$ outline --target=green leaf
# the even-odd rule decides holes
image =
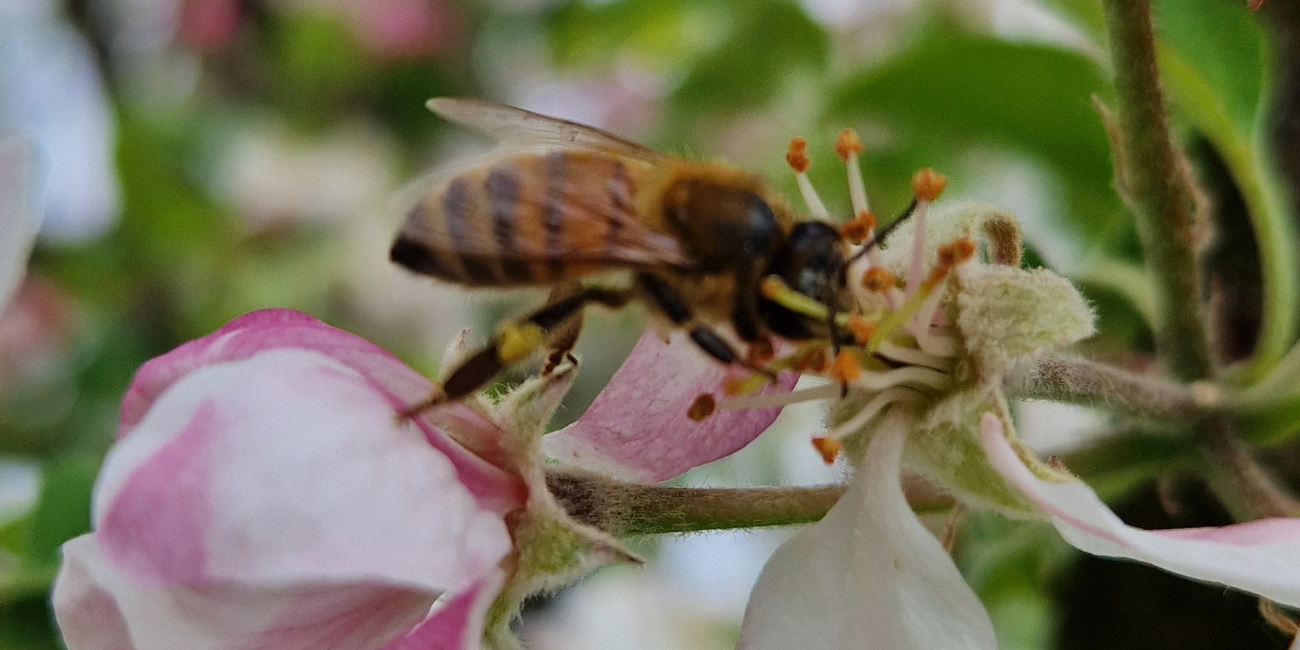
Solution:
[[[1000,145],[1022,152],[1054,171],[1061,183],[1070,222],[1063,226],[1081,239],[1080,247],[1107,243],[1116,248],[1131,232],[1111,187],[1112,171],[1109,145],[1102,125],[1089,100],[1094,93],[1106,98],[1111,92],[1106,76],[1095,62],[1078,53],[1035,44],[1012,43],[964,32],[945,26],[933,30],[917,44],[879,66],[854,75],[832,94],[827,116],[835,121],[877,122],[889,129],[891,138],[909,148],[937,142],[949,150],[976,145]]]
[[[804,71],[817,75],[825,67],[829,57],[830,46],[828,35],[795,4],[783,2],[758,2],[744,12],[729,38],[717,49],[707,53],[691,68],[671,99],[678,109],[692,112],[706,110],[723,112],[760,104],[774,96],[781,87],[786,74],[795,71]]]
[[[36,567],[57,565],[60,547],[65,541],[90,531],[91,492],[100,464],[98,457],[77,455],[56,459],[46,468],[41,493],[31,515],[26,554],[29,564]]]
[[[556,63],[562,66],[579,66],[608,62],[613,55],[628,55],[668,65],[676,61],[688,60],[725,38],[731,21],[731,14],[723,3],[713,0],[622,0],[597,4],[578,2],[565,3],[547,18],[549,45]]]

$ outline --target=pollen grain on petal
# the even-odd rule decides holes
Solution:
[[[820,436],[812,438],[811,442],[820,454],[824,462],[828,465],[833,465],[842,448],[840,441],[833,437],[827,436]]]
[[[835,143],[835,152],[841,159],[847,162],[851,155],[858,153],[862,150],[862,143],[855,130],[849,128],[845,128],[839,133]]]
[[[712,395],[708,394],[701,394],[695,400],[689,408],[687,414],[688,418],[695,422],[701,422],[712,414],[716,408],[716,401]]]
[[[807,155],[807,141],[801,137],[796,137],[791,140],[786,157],[787,164],[797,173],[803,173],[810,167],[811,162]]]
[[[923,201],[934,201],[943,191],[946,186],[947,178],[930,167],[926,167],[917,171],[912,178],[912,190],[917,199]]]

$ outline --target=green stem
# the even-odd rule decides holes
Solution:
[[[1187,387],[1073,356],[1061,355],[1044,355],[1031,365],[1016,369],[1005,377],[1004,384],[1009,396],[1025,399],[1044,399],[1098,408],[1114,413],[1169,424],[1187,424],[1196,422],[1207,415],[1208,409],[1197,401],[1194,392]]]
[[[807,524],[820,520],[842,495],[847,486],[841,484],[803,487],[695,488],[652,486],[618,482],[602,476],[569,470],[552,470],[547,472],[547,485],[557,500],[575,520],[594,526],[616,536],[627,536]],[[951,499],[925,484],[907,481],[905,488],[914,507],[919,510],[936,511],[952,506]]]
[[[1115,70],[1116,97],[1120,131],[1118,158],[1125,176],[1120,185],[1128,190],[1126,198],[1135,213],[1149,271],[1155,280],[1160,311],[1156,342],[1170,370],[1181,380],[1199,380],[1211,376],[1215,369],[1207,330],[1196,248],[1196,190],[1190,186],[1184,163],[1171,138],[1165,104],[1156,67],[1154,38],[1148,0],[1103,0],[1103,7]]]

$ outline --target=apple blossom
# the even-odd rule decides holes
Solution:
[[[32,191],[35,185],[34,172],[34,151],[26,139],[16,136],[6,136],[0,139],[0,312],[1,314],[24,276],[31,247],[39,229],[43,214],[36,206]]]
[[[1041,462],[1016,438],[1000,382],[1011,366],[1092,334],[1092,311],[1069,283],[1045,270],[1020,270],[1019,231],[1014,219],[1000,210],[975,206],[952,207],[930,213],[933,181],[917,174],[914,222],[892,232],[881,250],[862,255],[860,311],[873,319],[862,329],[865,348],[892,360],[893,365],[861,368],[850,380],[851,393],[834,408],[831,430],[818,443],[822,451],[844,449],[857,469],[845,495],[822,520],[786,543],[768,561],[752,593],[737,646],[742,650],[773,650],[795,646],[828,650],[866,647],[995,649],[997,645],[990,619],[938,540],[915,518],[899,486],[904,467],[925,476],[970,506],[995,509],[1009,516],[1049,520],[1069,543],[1089,553],[1145,562],[1188,577],[1247,591],[1286,605],[1300,606],[1300,519],[1271,519],[1212,529],[1142,531],[1123,524],[1084,483],[1062,470]],[[854,207],[865,215],[865,195],[850,163]],[[984,250],[988,261],[960,250]]]
[[[53,595],[57,619],[69,648],[331,648],[438,649],[516,646],[508,625],[527,595],[565,585],[605,563],[639,561],[615,540],[570,518],[547,491],[539,440],[575,374],[575,365],[564,363],[547,376],[531,379],[495,402],[478,395],[407,420],[399,415],[430,392],[429,382],[375,345],[288,309],[254,312],[142,366],[123,401],[119,439],[105,462],[94,493],[94,532],[68,542]],[[690,363],[678,350],[690,345],[646,340],[628,362],[636,369],[666,358]],[[711,426],[730,426],[751,440],[776,416],[774,412],[721,414]],[[675,365],[686,391],[716,390],[721,377]],[[707,449],[683,461],[681,472],[722,452]],[[664,414],[649,402],[644,413],[629,407],[624,412],[642,421]],[[626,394],[627,375],[608,389]]]

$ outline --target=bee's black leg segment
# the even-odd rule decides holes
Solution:
[[[556,328],[551,337],[549,345],[550,351],[542,371],[543,376],[551,374],[566,358],[576,366],[576,359],[572,353],[583,325],[583,316],[580,312]],[[572,281],[559,284],[552,291],[548,297],[547,304],[552,304],[579,294],[584,290],[580,282]]]
[[[630,290],[587,288],[551,303],[524,319],[508,326],[486,347],[464,361],[449,374],[442,387],[429,399],[408,409],[404,415],[409,417],[440,404],[462,398],[485,386],[501,371],[537,350],[552,336],[564,337],[568,332],[566,328],[573,320],[581,315],[581,310],[592,302],[616,308],[626,305],[633,295]],[[571,343],[559,353],[559,360],[570,355]],[[577,328],[573,328],[572,335],[576,340]]]
[[[711,329],[702,325],[691,328],[690,335],[691,339],[703,350],[711,356],[728,365],[735,363],[738,359],[738,355],[728,342]]]

